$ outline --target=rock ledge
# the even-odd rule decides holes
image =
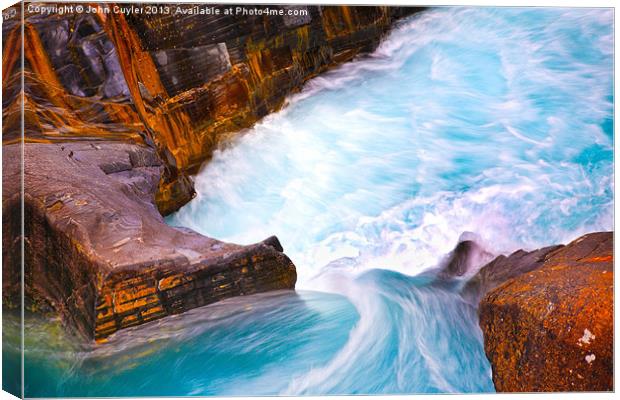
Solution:
[[[500,256],[483,268],[470,284],[480,289],[483,296],[479,308],[481,326],[484,336],[485,351],[492,365],[494,383],[497,390],[503,392],[574,391],[613,391],[613,232],[600,232],[583,236],[565,246],[557,246],[529,252],[518,251],[508,257]]]
[[[103,339],[117,330],[176,314],[229,297],[280,289],[294,289],[297,271],[275,236],[253,245],[243,246],[223,242],[203,236],[191,230],[168,226],[158,211],[154,199],[163,166],[154,151],[146,146],[123,143],[81,141],[77,143],[24,145],[24,187],[25,305],[28,310],[61,316],[66,325],[90,339]],[[21,227],[20,202],[20,145],[3,145],[3,301],[5,306],[18,306],[20,294]]]

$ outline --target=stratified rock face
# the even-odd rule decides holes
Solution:
[[[67,325],[86,337],[101,339],[118,330],[181,312],[229,297],[278,289],[293,289],[296,281],[295,267],[283,253],[281,245],[275,237],[249,247],[220,242],[187,229],[179,229],[166,225],[153,201],[163,166],[153,150],[145,146],[117,143],[100,142],[94,143],[78,142],[65,144],[24,144],[25,261],[24,270],[26,308],[33,311],[59,314]],[[19,206],[18,197],[20,180],[11,178],[19,173],[20,145],[4,146],[3,168],[4,172],[3,211],[8,220],[3,227],[3,239],[19,237]],[[20,277],[19,240],[13,245],[3,242],[3,300],[7,307],[12,299],[19,297]]]
[[[76,140],[116,140],[153,145],[164,165],[155,199],[160,212],[164,215],[174,211],[191,199],[194,193],[188,175],[196,172],[218,144],[281,106],[286,96],[300,88],[305,81],[328,68],[374,48],[395,19],[419,10],[419,8],[351,6],[269,6],[273,11],[283,10],[283,15],[246,15],[239,11],[225,16],[223,10],[232,6],[213,6],[222,13],[206,15],[195,11],[208,5],[158,3],[158,12],[120,13],[113,11],[114,4],[83,3],[82,7],[96,12],[77,14],[44,14],[33,12],[25,14],[24,35],[25,61],[25,110],[26,140],[40,142]],[[17,88],[20,82],[18,56],[21,43],[17,24],[4,26],[3,82],[7,88]],[[10,119],[19,109],[18,104],[3,104],[4,116],[16,130],[21,122],[19,118]],[[244,5],[247,10],[263,6]],[[15,91],[7,90],[8,99]]]
[[[286,96],[300,88],[306,80],[334,65],[350,60],[359,53],[373,50],[396,17],[406,13],[400,8],[373,7],[273,6],[288,12],[281,16],[232,15],[170,14],[131,16],[113,15],[106,19],[106,29],[114,43],[138,112],[150,131],[157,132],[155,142],[170,151],[174,158],[174,165],[183,173],[195,173],[203,161],[210,156],[217,144],[271,112],[280,108]],[[177,178],[164,175],[165,179],[157,198],[158,208],[165,214],[178,208],[179,200],[174,192]],[[176,11],[187,12],[195,9],[195,5],[178,5],[169,5]],[[298,15],[288,15],[289,10],[296,11]],[[418,10],[410,7],[409,14]]]
[[[306,79],[374,48],[395,19],[415,12],[419,8],[269,6],[274,10],[287,11],[281,15],[207,15],[194,12],[196,4],[156,4],[162,12],[118,13],[110,3],[72,3],[90,12],[68,13],[27,11],[23,18],[6,19],[3,25],[3,214],[3,305],[15,307],[20,296],[21,265],[23,260],[27,308],[61,315],[66,323],[88,337],[103,338],[117,330],[213,302],[225,297],[276,289],[294,289],[296,270],[275,237],[251,246],[235,246],[166,225],[161,215],[175,211],[195,195],[189,174],[196,172],[218,144],[281,106],[289,93],[299,90]],[[21,199],[20,150],[25,153],[24,195]],[[23,199],[25,227],[22,235],[20,205]],[[26,252],[22,261],[22,242]]]
[[[518,252],[506,258],[498,258],[486,267],[485,278],[499,279],[497,274],[508,276],[507,280],[486,294],[480,304],[480,323],[484,336],[486,354],[492,364],[494,385],[498,391],[507,392],[568,391],[613,391],[613,232],[587,234],[564,247],[544,249],[529,253]],[[516,274],[510,270],[514,266],[522,273]]]

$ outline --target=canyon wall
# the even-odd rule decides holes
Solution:
[[[281,10],[282,15],[223,15],[224,6],[216,6],[222,13],[215,15],[197,14],[195,4],[159,4],[158,12],[145,13],[144,4],[138,5],[144,13],[114,13],[114,4],[85,4],[80,4],[88,13],[63,15],[26,12],[24,29],[25,65],[25,112],[26,140],[30,142],[50,142],[84,140],[116,140],[155,146],[164,166],[156,195],[157,207],[165,215],[176,210],[193,196],[192,183],[188,176],[195,173],[218,144],[281,107],[287,95],[300,89],[305,81],[335,65],[351,60],[358,54],[373,50],[396,19],[420,10],[415,7],[355,6],[272,6],[272,10]],[[3,79],[9,95],[19,90],[18,58],[19,32],[10,24],[5,24],[3,64],[5,73]],[[18,131],[17,103],[7,103],[3,108],[9,131]]]

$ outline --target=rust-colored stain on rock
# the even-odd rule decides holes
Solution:
[[[497,390],[505,392],[572,391],[609,391],[613,389],[613,232],[587,234],[565,246],[548,253],[540,266],[533,270],[514,277],[487,293],[480,303],[480,325],[484,334],[485,350],[492,365],[494,383]]]
[[[159,211],[165,215],[175,211],[190,200],[194,194],[188,175],[196,172],[218,144],[282,106],[287,95],[300,89],[307,80],[335,65],[350,60],[359,53],[372,50],[396,18],[415,12],[420,8],[360,6],[298,6],[307,13],[298,18],[259,16],[224,16],[146,14],[130,15],[111,13],[41,16],[35,13],[25,15],[24,42],[26,59],[25,78],[28,88],[25,98],[26,142],[39,142],[103,139],[154,145],[165,164],[155,197]],[[5,135],[4,144],[19,140],[20,120],[11,118],[21,108],[20,97],[11,92],[12,88],[19,90],[20,25],[6,29],[3,62],[4,97],[14,99],[4,110],[5,132],[14,131],[14,135]],[[180,8],[193,6],[178,4]]]

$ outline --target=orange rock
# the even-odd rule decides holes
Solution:
[[[572,391],[613,391],[613,232],[604,232],[585,235],[566,246],[555,250],[547,255],[542,265],[535,269],[508,280],[488,293],[480,303],[480,325],[484,335],[485,351],[492,365],[494,383],[497,390],[503,392]],[[509,268],[511,257],[506,264]]]
[[[143,14],[128,16],[116,13],[41,16],[26,13],[23,43],[26,56],[24,110],[27,142],[43,143],[82,140],[115,140],[129,143],[148,144],[156,149],[165,166],[155,198],[159,211],[165,215],[175,211],[195,195],[189,175],[197,172],[203,162],[209,159],[217,145],[281,107],[286,97],[301,88],[307,80],[333,66],[350,60],[359,53],[372,50],[395,19],[420,10],[415,7],[300,6],[308,13],[299,17],[227,16],[215,19],[208,16],[192,15]],[[18,140],[21,128],[21,103],[20,89],[21,71],[18,61],[21,47],[21,25],[4,27],[7,39],[3,51],[3,97],[9,100],[3,110],[4,144]]]

